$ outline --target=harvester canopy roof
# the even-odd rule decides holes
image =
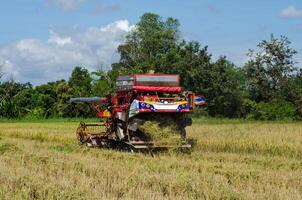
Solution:
[[[177,93],[181,92],[181,87],[170,87],[154,86],[134,86],[133,89],[140,92],[164,92],[173,93]]]
[[[181,91],[181,87],[179,87],[179,75],[173,74],[135,74],[134,77],[134,85],[133,89],[143,92],[149,92],[154,91],[161,92],[178,93]]]
[[[178,87],[179,85],[179,75],[173,74],[135,74],[134,77],[134,86],[157,86]]]
[[[135,90],[143,92],[152,92],[150,91],[167,92],[178,93],[181,91],[181,87],[179,87],[179,75],[175,74],[133,74],[135,75],[119,76],[117,79],[116,85],[118,90]]]

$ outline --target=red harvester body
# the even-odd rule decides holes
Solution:
[[[179,75],[171,74],[136,74],[125,76],[118,76],[116,83],[116,91],[113,97],[72,98],[70,101],[75,103],[80,102],[87,102],[92,108],[98,112],[101,123],[95,124],[88,124],[81,122],[77,130],[77,136],[80,142],[89,146],[98,147],[108,147],[106,148],[117,147],[126,148],[131,150],[142,149],[165,148],[169,146],[159,146],[155,140],[144,132],[141,128],[146,121],[157,121],[160,127],[170,121],[177,125],[176,129],[179,135],[179,147],[186,148],[191,148],[190,144],[187,143],[185,127],[192,124],[192,119],[187,115],[195,109],[195,97],[192,92],[182,91],[179,81]]]

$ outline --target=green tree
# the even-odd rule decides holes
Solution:
[[[13,80],[2,83],[0,86],[0,116],[9,118],[20,117],[25,113],[26,109],[32,105],[32,102],[27,98],[29,89],[31,91],[32,87],[30,83],[23,84],[14,82]],[[26,93],[23,91],[27,91],[27,95],[23,95]]]
[[[75,112],[73,107],[69,101],[70,99],[73,95],[73,88],[69,87],[66,81],[64,80],[59,80],[61,81],[56,81],[54,85],[54,88],[56,92],[56,101],[54,104],[53,111],[54,109],[54,116],[59,117],[75,117],[71,115]]]
[[[67,100],[71,97],[88,97],[92,95],[92,78],[87,69],[82,67],[76,66],[73,70],[71,75],[68,81],[68,85],[70,88],[65,96],[61,95],[63,98]],[[65,110],[62,114],[63,116],[70,115],[68,116],[81,117],[90,117],[95,115],[93,113],[87,105],[83,103],[72,104],[68,103],[70,104],[64,106]],[[65,86],[61,84],[60,90],[62,91],[66,90]],[[63,105],[65,104],[61,104],[61,106]]]
[[[114,73],[113,75],[113,71],[110,71],[106,72],[102,70],[98,70],[94,72],[92,72],[93,77],[92,88],[92,93],[97,96],[105,96],[109,95],[113,93],[115,89],[115,83],[116,77]]]
[[[290,84],[290,88],[289,92],[291,93],[292,101],[294,103],[295,107],[295,113],[297,118],[302,119],[302,68],[300,68],[299,72],[292,78]]]
[[[242,72],[232,63],[224,57],[220,57],[215,63],[209,63],[206,65],[201,65],[192,72],[192,79],[195,86],[195,90],[192,90],[203,94],[206,98],[208,111],[211,116],[240,117],[241,101],[241,97],[240,82],[236,77],[240,77]]]
[[[31,86],[23,89],[12,99],[13,103],[15,106],[17,108],[19,117],[24,117],[31,116],[32,111],[37,105],[36,92]],[[42,117],[44,116],[40,116],[38,117]]]
[[[124,74],[135,73],[144,73],[151,69],[157,71],[158,71],[157,67],[156,62],[161,55],[166,53],[177,46],[178,42],[179,34],[179,23],[177,19],[172,18],[168,18],[164,21],[159,15],[151,13],[145,13],[140,19],[139,23],[137,23],[136,28],[127,35],[125,44],[123,44],[118,47],[118,51],[120,55],[120,59],[119,63],[112,64],[113,70],[117,70]]]
[[[37,100],[37,104],[36,106],[40,111],[41,109],[40,114],[47,118],[50,117],[54,116],[54,106],[57,100],[57,96],[55,88],[55,84],[54,82],[50,82],[46,84],[45,84],[35,87],[36,93],[35,97]]]
[[[77,66],[73,69],[70,79],[69,77],[68,85],[78,91],[76,93],[79,95],[87,96],[91,95],[91,85],[92,79],[87,69],[82,67]]]
[[[259,49],[257,50],[250,50],[248,54],[249,60],[245,66],[247,79],[247,87],[252,99],[258,102],[263,101],[269,101],[272,99],[290,99],[288,91],[290,90],[289,83],[296,70],[294,66],[295,62],[294,63],[293,57],[297,52],[289,46],[291,43],[286,36],[282,36],[279,38],[275,38],[272,34],[270,40],[263,40],[257,45]]]

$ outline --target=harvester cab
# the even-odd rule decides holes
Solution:
[[[135,75],[119,76],[116,81],[116,92],[110,99],[105,97],[77,98],[71,98],[70,101],[74,103],[81,102],[86,102],[98,113],[98,117],[101,119],[101,123],[93,124],[88,124],[81,122],[76,133],[80,142],[89,146],[98,147],[118,147],[127,148],[132,150],[141,149],[165,148],[173,146],[177,146],[183,148],[188,148],[192,147],[187,143],[185,127],[191,125],[193,120],[187,115],[195,110],[195,98],[194,93],[182,90],[179,83],[179,75],[171,74],[133,74]],[[177,142],[172,143],[168,142],[173,140]],[[161,143],[160,141],[166,141]]]

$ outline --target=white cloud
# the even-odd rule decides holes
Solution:
[[[13,71],[13,66],[11,62],[9,60],[5,60],[0,57],[0,75],[2,75],[7,78],[5,79],[11,79],[9,78],[14,77],[18,75],[18,71],[14,70]],[[9,74],[5,73],[7,72],[12,72]],[[3,77],[1,76],[0,76],[1,79]]]
[[[71,11],[76,10],[79,6],[80,4],[84,2],[84,0],[47,0],[46,2],[46,6],[47,5],[51,7],[55,7],[61,9],[65,11]]]
[[[52,30],[50,30],[50,38],[48,39],[48,43],[53,43],[58,45],[61,46],[68,44],[71,44],[72,43],[71,38],[72,37],[61,37],[56,33]]]
[[[295,6],[290,5],[290,6],[282,10],[280,14],[281,17],[289,18],[302,17],[302,10],[298,10]]]
[[[118,55],[116,51],[118,45],[124,42],[126,34],[135,26],[131,26],[127,20],[120,20],[108,25],[104,27],[92,27],[83,32],[76,32],[68,36],[62,36],[53,30],[50,30],[50,35],[48,39],[44,41],[39,39],[25,39],[0,47],[0,62],[3,66],[6,76],[13,76],[16,81],[26,82],[30,82],[34,84],[39,84],[64,78],[64,80],[68,78],[74,66],[78,65],[96,68],[103,64],[108,68],[111,63],[118,60]]]

